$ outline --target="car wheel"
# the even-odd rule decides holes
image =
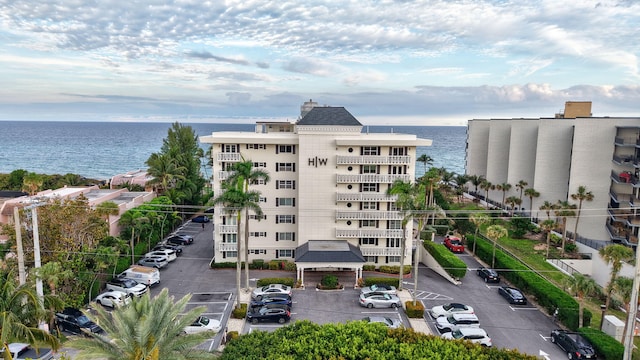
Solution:
[[[257,297],[256,295],[256,299],[259,301],[262,300],[263,296],[262,295],[258,295]]]
[[[279,318],[278,321],[278,323],[282,324],[285,323],[286,319],[285,321],[285,318]]]
[[[102,304],[101,300],[97,300],[96,303],[100,305],[102,305]]]
[[[391,307],[395,309],[396,308],[399,306],[395,303],[393,303],[392,302]]]
[[[371,303],[367,304],[367,308],[371,309],[372,307],[373,309],[373,305],[374,304]]]
[[[488,278],[484,278],[484,282],[487,283],[488,283]]]
[[[252,324],[258,324],[258,322],[259,322],[257,318],[255,318],[251,320]]]
[[[552,334],[551,338],[551,342],[555,344],[556,342],[556,340],[554,336]]]
[[[573,354],[572,352],[568,352],[567,355],[569,360],[573,360],[574,359]]]

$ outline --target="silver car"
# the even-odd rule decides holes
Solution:
[[[381,323],[391,329],[395,329],[399,328],[403,326],[402,323],[399,319],[393,319],[388,317],[378,316],[368,316],[370,317],[365,317],[363,320],[369,323]]]
[[[370,286],[361,288],[361,293],[367,294],[370,293],[385,293],[395,295],[397,294],[397,290],[395,286],[388,285],[384,284],[373,284]]]
[[[165,267],[168,263],[169,262],[166,256],[163,256],[155,255],[153,256],[145,257],[139,260],[137,264],[142,266],[153,267],[159,269]]]
[[[266,295],[277,294],[282,295],[286,295],[291,296],[291,287],[286,285],[280,284],[271,284],[265,286],[254,289],[252,293],[252,299],[260,300]]]
[[[359,298],[359,302],[361,306],[369,308],[392,308],[401,307],[402,305],[401,301],[398,296],[389,294],[379,294],[375,293],[371,294],[365,294],[361,293]]]

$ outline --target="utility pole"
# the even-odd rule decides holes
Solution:
[[[42,268],[41,267],[40,247],[39,240],[38,220],[37,213],[37,207],[35,206],[31,209],[32,213],[33,231],[34,253],[34,263],[36,269]],[[37,275],[36,280],[36,292],[42,304],[44,299],[43,287],[43,283],[41,277]]]
[[[26,276],[24,258],[24,253],[22,240],[21,229],[21,225],[18,206],[15,206],[13,210],[14,210],[14,220],[16,236],[18,264],[19,280],[19,284],[22,285],[26,283]]]
[[[638,310],[638,288],[640,285],[640,249],[636,248],[635,277],[634,275],[630,304],[629,314],[626,327],[628,332],[624,334],[624,347],[623,360],[632,360],[633,341],[634,337],[636,313]]]

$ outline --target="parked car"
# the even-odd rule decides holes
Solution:
[[[152,286],[160,283],[160,274],[159,270],[153,267],[144,266],[138,265],[131,265],[130,267],[121,273],[116,277],[120,278],[124,278],[133,280],[141,284],[145,284],[148,286]]]
[[[261,300],[265,295],[278,294],[284,295],[291,296],[291,287],[286,285],[280,284],[272,284],[254,289],[252,293],[252,299]]]
[[[499,294],[507,300],[511,304],[523,305],[527,304],[527,300],[523,293],[519,289],[507,286],[501,286],[498,290]]]
[[[113,308],[122,306],[127,304],[131,301],[131,297],[125,293],[120,291],[106,291],[96,297],[95,302],[103,306]]]
[[[460,238],[452,236],[447,235],[444,239],[444,245],[451,251],[455,253],[463,253],[464,251],[464,246]]]
[[[167,243],[168,242],[163,242],[158,244],[152,248],[152,251],[161,250],[173,250],[175,251],[177,256],[181,256],[184,247],[183,245]]]
[[[198,215],[200,216],[196,216],[190,220],[194,223],[208,223],[210,220],[208,216],[204,215]]]
[[[440,333],[450,332],[451,331],[463,327],[480,327],[480,323],[479,320],[475,314],[469,314],[455,313],[447,316],[443,316],[436,318],[436,327]]]
[[[29,344],[25,343],[11,343],[6,345],[10,352],[12,360],[24,360],[28,359],[33,360],[48,360],[53,359],[53,350],[50,348],[38,347],[37,350]],[[5,358],[4,353],[5,349],[0,347],[0,358]]]
[[[566,330],[556,329],[551,332],[551,342],[556,344],[566,352],[569,359],[596,359],[597,356],[593,347],[585,338],[578,333],[565,331]]]
[[[211,208],[207,208],[204,212],[206,214],[214,214],[215,212],[215,208],[213,207],[209,207]]]
[[[402,306],[401,301],[396,295],[388,294],[377,294],[375,293],[367,295],[363,293],[361,293],[359,298],[359,302],[361,306],[369,308],[396,308]]]
[[[188,245],[192,244],[194,240],[192,236],[183,234],[175,234],[170,236],[170,237],[166,239],[166,243],[173,244],[184,245]]]
[[[479,267],[477,270],[477,275],[483,279],[485,283],[499,283],[500,279],[498,273],[494,270],[489,268],[483,267]]]
[[[470,306],[464,304],[458,303],[448,303],[446,304],[432,307],[429,311],[430,316],[435,319],[441,316],[447,316],[454,313],[459,313],[474,314],[474,309]]]
[[[137,264],[142,266],[151,267],[158,269],[164,268],[169,262],[166,256],[151,256],[149,257],[144,257],[137,262]]]
[[[362,319],[366,322],[371,323],[381,323],[391,329],[395,329],[399,328],[403,326],[401,321],[398,319],[393,319],[388,317],[378,316],[369,316]]]
[[[493,342],[486,332],[486,331],[480,328],[466,327],[461,327],[450,332],[446,332],[440,336],[445,339],[456,340],[467,340],[484,346],[491,347]]]
[[[166,257],[168,262],[171,262],[177,259],[177,256],[175,251],[170,249],[163,249],[161,250],[154,250],[145,254],[144,257],[159,256],[164,256]]]
[[[268,321],[277,322],[281,324],[289,321],[291,316],[289,308],[287,305],[271,304],[260,307],[255,307],[248,309],[247,316],[247,321],[256,324],[259,322]]]
[[[61,330],[76,334],[95,333],[100,333],[104,330],[92,321],[79,310],[74,308],[66,308],[62,312],[55,313],[55,322],[57,327]]]
[[[252,300],[249,307],[260,307],[269,304],[280,304],[289,306],[291,309],[292,305],[292,300],[290,296],[283,294],[277,294],[269,295],[265,294],[260,300]]]
[[[148,288],[146,285],[138,283],[137,281],[125,278],[116,277],[111,280],[107,281],[106,286],[106,290],[120,291],[125,293],[130,296],[141,296],[147,292]]]
[[[193,334],[208,331],[219,332],[221,329],[221,325],[220,321],[203,316],[199,316],[193,323],[185,327],[184,332],[187,334]]]
[[[393,295],[397,294],[397,290],[395,286],[388,285],[384,284],[374,284],[372,285],[367,287],[363,287],[360,292],[365,294],[372,293],[382,293],[393,294]]]

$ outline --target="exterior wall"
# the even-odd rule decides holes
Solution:
[[[507,120],[491,121],[489,134],[488,145],[486,179],[494,184],[506,183],[508,174],[511,132],[511,121]],[[489,192],[489,199],[496,200],[498,199]]]
[[[476,119],[468,121],[467,135],[466,158],[466,174],[472,175],[485,176],[486,178],[487,167],[487,163],[490,122],[489,120],[483,120]]]
[[[535,170],[535,161],[537,145],[538,131],[538,124],[529,120],[514,120],[511,127],[510,146],[508,166],[508,176],[506,182],[512,185],[510,191],[506,193],[506,197],[513,196],[520,197],[520,191],[515,187],[522,179],[529,184],[526,188],[532,187],[534,182]],[[521,207],[529,211],[531,205],[529,198],[523,194]]]

